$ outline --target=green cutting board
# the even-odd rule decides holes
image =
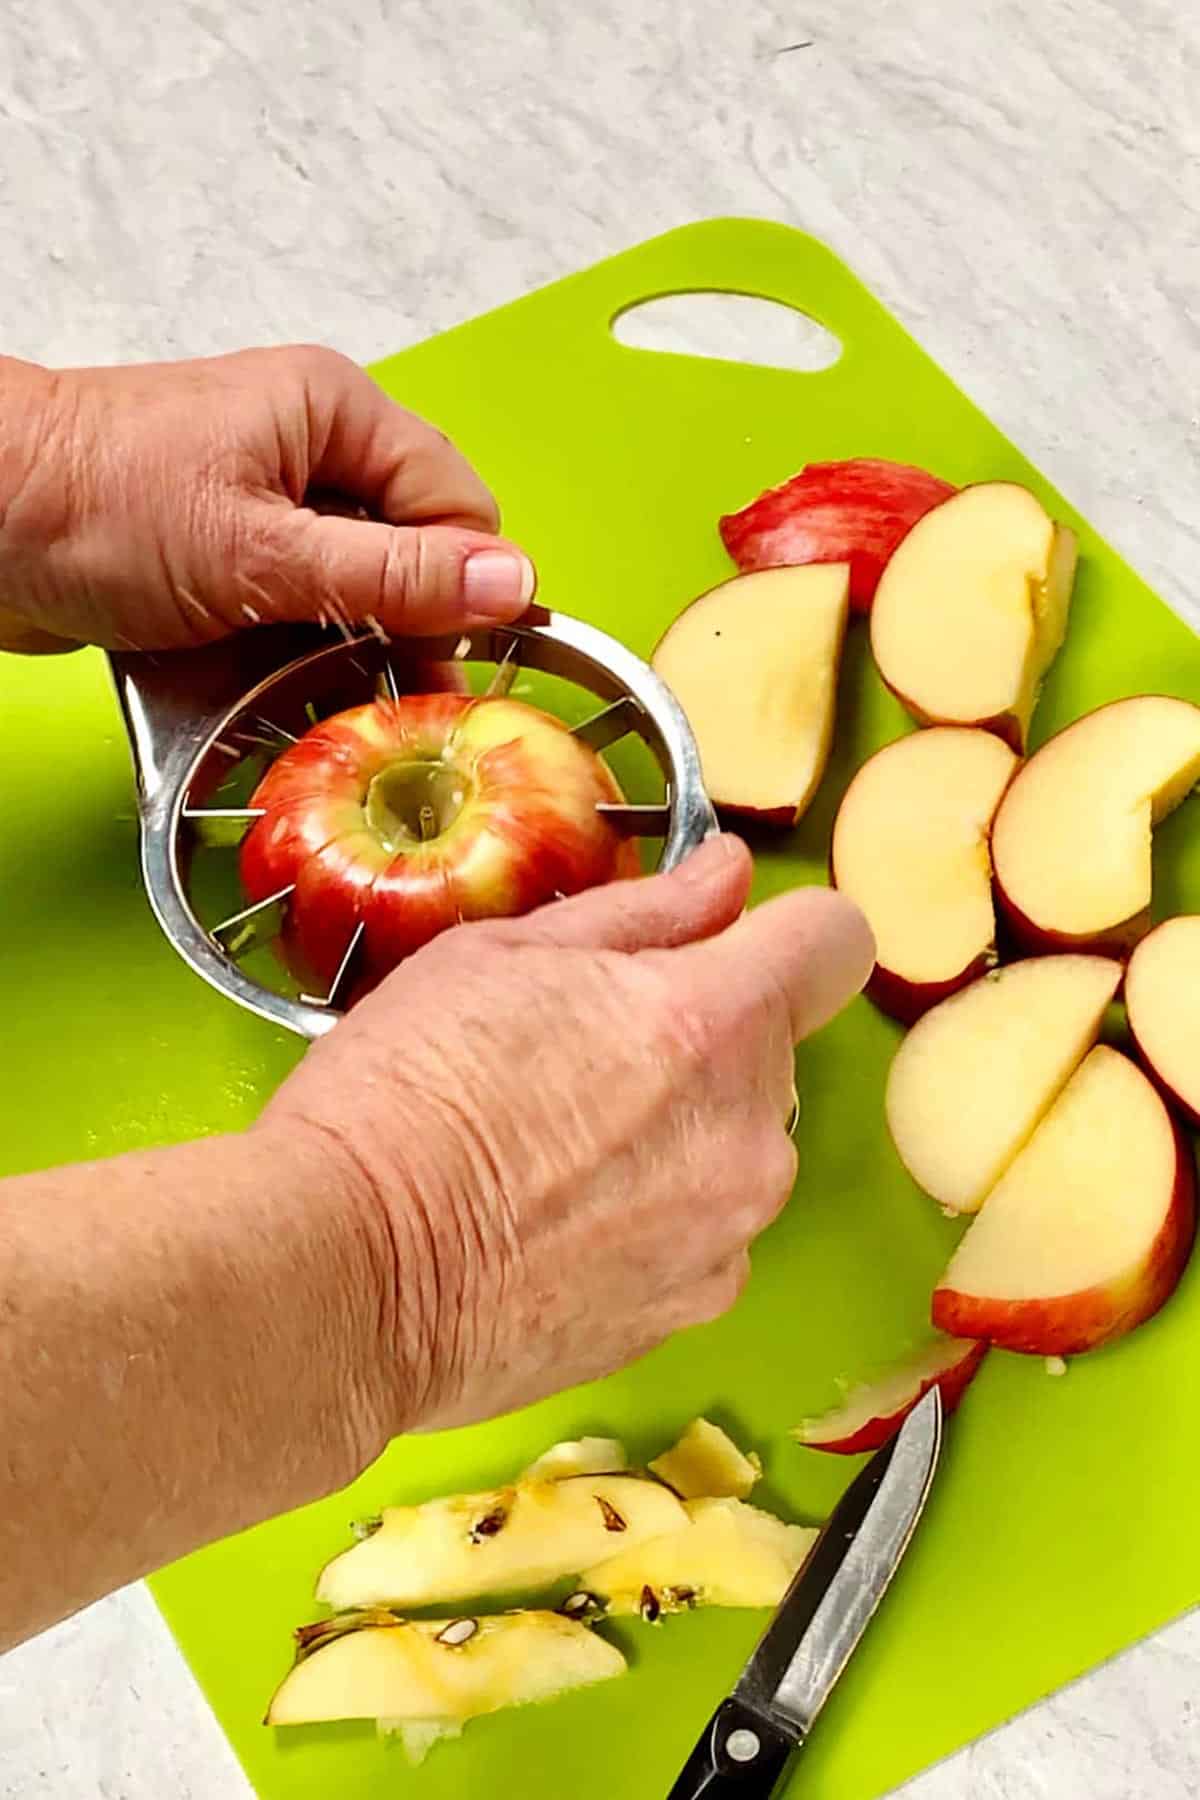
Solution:
[[[992,477],[1025,481],[1081,531],[1082,559],[1071,634],[1036,718],[1038,739],[1097,703],[1148,689],[1200,699],[1200,644],[932,363],[826,248],[766,222],[717,221],[682,229],[382,363],[374,372],[388,392],[439,421],[503,497],[506,528],[536,555],[546,601],[604,626],[644,654],[687,599],[729,574],[715,519],[808,460],[871,454],[924,464],[959,484]],[[358,1725],[274,1734],[259,1724],[266,1700],[290,1661],[290,1628],[311,1616],[314,1570],[347,1542],[349,1521],[391,1502],[500,1481],[557,1437],[613,1432],[645,1456],[701,1410],[765,1453],[764,1500],[801,1519],[824,1516],[856,1464],[798,1449],[787,1428],[925,1332],[929,1291],[957,1235],[901,1170],[882,1126],[881,1091],[899,1030],[861,1000],[801,1053],[804,1163],[793,1205],[756,1248],[752,1284],[730,1318],[679,1337],[625,1373],[490,1426],[397,1444],[349,1492],[204,1551],[154,1580],[158,1600],[259,1794],[267,1800],[359,1800],[371,1794],[658,1800],[763,1626],[760,1614],[713,1613],[613,1632],[632,1659],[629,1677],[592,1693],[477,1723],[418,1771]],[[1200,1599],[1195,1380],[1200,1364],[1200,1273],[1192,1272],[1162,1316],[1131,1338],[1049,1379],[1040,1361],[993,1354],[955,1420],[928,1516],[894,1589],[795,1770],[790,1791],[819,1800],[871,1800]],[[0,661],[0,979],[5,997],[3,1168],[15,1170],[242,1125],[296,1060],[297,1045],[209,993],[159,938],[139,889],[128,761],[101,659]],[[611,337],[613,315],[650,295],[728,289],[788,302],[821,321],[845,346],[837,366],[812,375],[628,349]],[[836,753],[816,802],[798,832],[758,851],[758,896],[823,878],[831,817],[850,772],[875,748],[911,727],[876,678],[858,625],[844,659]],[[1200,852],[1187,807],[1160,833],[1156,896],[1163,912],[1200,904]]]

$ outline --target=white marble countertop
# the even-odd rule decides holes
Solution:
[[[724,212],[769,216],[805,226],[837,247],[943,365],[1174,604],[1200,624],[1200,314],[1200,14],[1175,0],[597,0],[379,0],[348,9],[319,0],[153,0],[137,8],[90,0],[7,0],[0,38],[0,349],[50,362],[113,361],[201,353],[267,341],[323,339],[366,361],[677,223]],[[143,1590],[119,1595],[0,1662],[0,1794],[9,1800],[235,1800],[247,1787]],[[906,1800],[1177,1800],[1200,1794],[1200,1749],[1191,1718],[1200,1676],[1200,1620],[1189,1618],[906,1787]]]

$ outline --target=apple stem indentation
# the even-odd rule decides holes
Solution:
[[[450,829],[461,812],[466,795],[466,784],[462,771],[444,761],[414,760],[392,763],[374,776],[367,789],[365,808],[366,823],[386,849],[399,852],[416,845],[431,843]]]

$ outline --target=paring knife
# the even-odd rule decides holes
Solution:
[[[668,1800],[766,1799],[774,1792],[793,1753],[801,1748],[887,1589],[921,1517],[938,1462],[942,1435],[941,1393],[935,1386],[911,1413],[896,1436],[876,1454],[848,1488],[801,1567],[733,1691],[710,1719]]]

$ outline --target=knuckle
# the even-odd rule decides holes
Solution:
[[[748,1255],[743,1252],[707,1281],[697,1293],[692,1317],[696,1323],[712,1322],[728,1313],[741,1297],[749,1277],[750,1263]]]
[[[328,373],[340,376],[349,369],[358,370],[350,358],[327,344],[316,342],[301,342],[284,348],[283,354],[306,373],[317,375]]]
[[[798,1156],[794,1144],[778,1127],[773,1126],[757,1138],[747,1157],[745,1166],[753,1171],[749,1197],[745,1210],[749,1226],[746,1237],[753,1237],[776,1218],[791,1197],[798,1171]]]
[[[648,1026],[657,1047],[672,1065],[680,1064],[687,1069],[698,1069],[711,1063],[713,1044],[711,1022],[703,1009],[684,996],[664,978],[650,998],[648,1008]]]

